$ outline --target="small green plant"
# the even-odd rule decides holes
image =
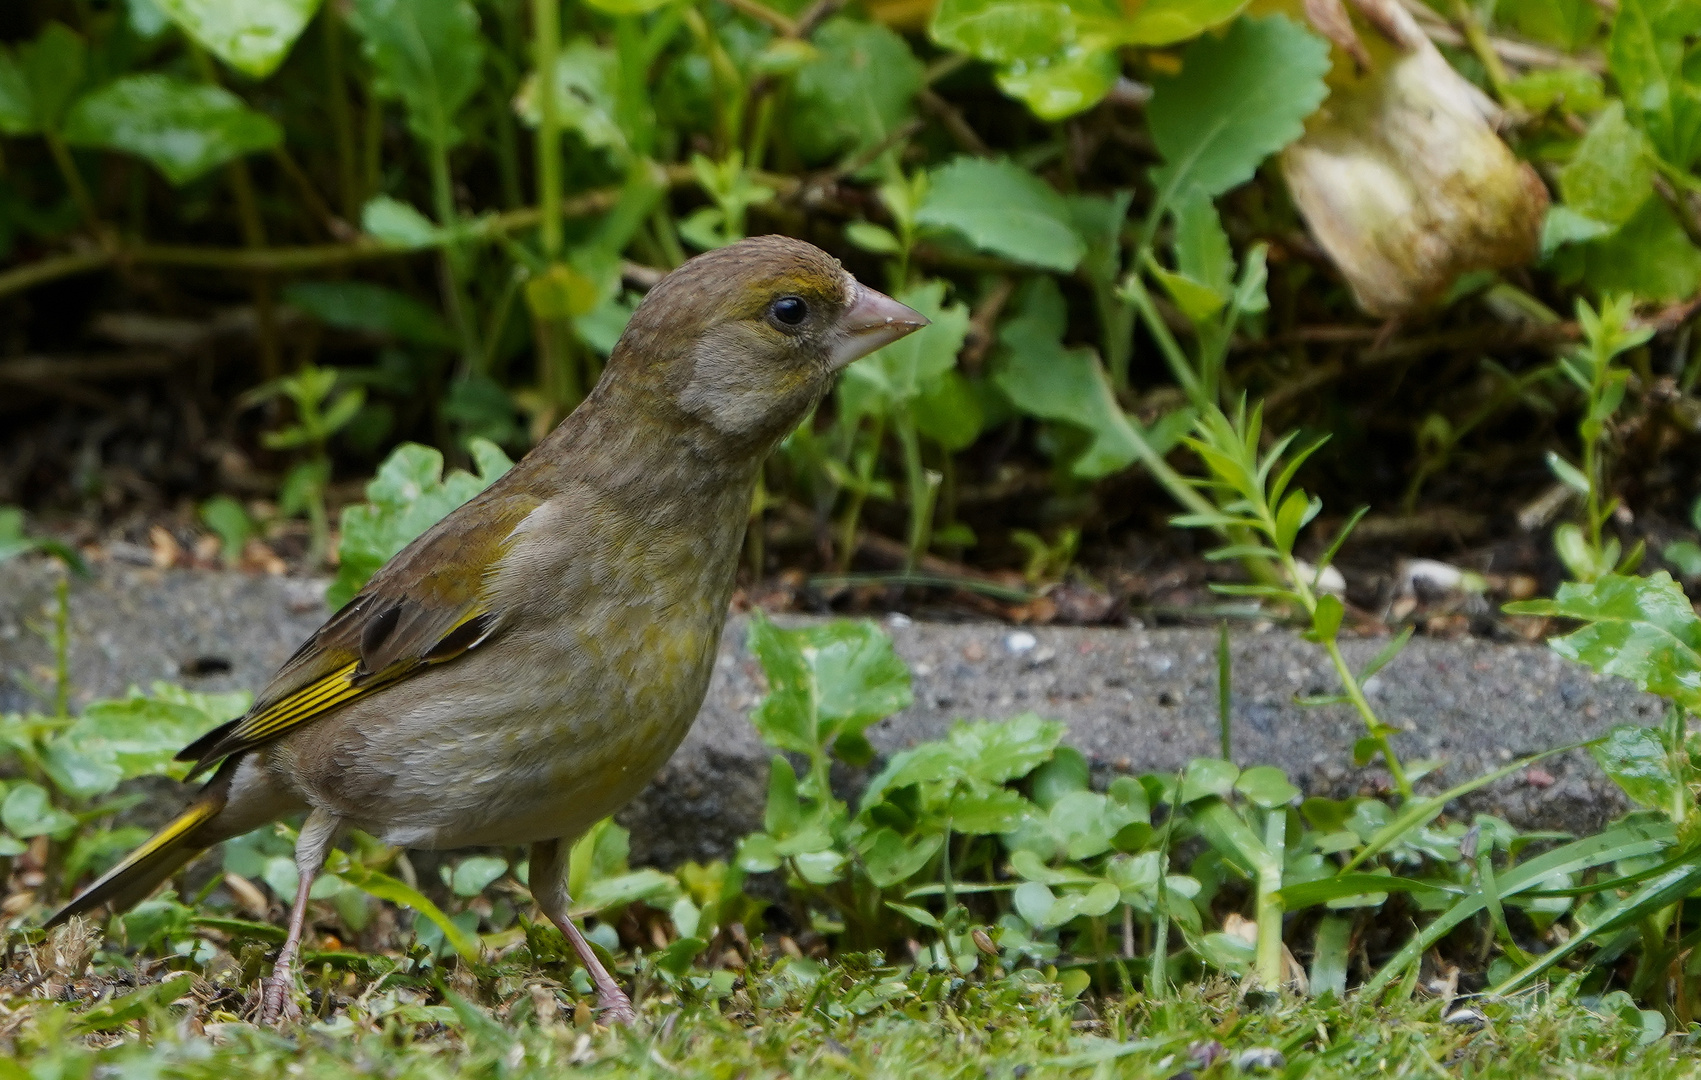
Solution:
[[[1548,453],[1547,462],[1554,475],[1584,500],[1584,522],[1561,524],[1554,533],[1555,548],[1574,579],[1591,583],[1609,573],[1632,573],[1644,554],[1640,542],[1626,553],[1617,537],[1607,536],[1604,528],[1620,505],[1616,498],[1608,497],[1608,442],[1611,422],[1623,402],[1631,374],[1613,361],[1617,356],[1646,342],[1653,334],[1652,328],[1634,324],[1632,297],[1621,295],[1607,299],[1598,311],[1579,298],[1576,313],[1585,338],[1582,346],[1560,358],[1559,368],[1584,396],[1584,410],[1577,427],[1581,449],[1581,461],[1574,464],[1555,452]]]
[[[301,451],[301,459],[289,469],[279,489],[279,512],[285,516],[305,515],[309,520],[310,537],[306,560],[312,568],[322,565],[329,543],[329,523],[325,497],[331,474],[330,439],[351,422],[365,403],[365,390],[360,387],[350,387],[337,392],[339,372],[306,364],[300,371],[257,388],[245,398],[250,405],[285,397],[294,405],[295,422],[263,434],[262,441],[268,449]]]
[[[338,574],[327,591],[327,603],[335,609],[348,602],[380,567],[425,530],[503,475],[513,463],[500,448],[486,440],[473,438],[468,445],[478,471],[476,475],[456,468],[445,477],[443,455],[434,448],[405,443],[390,454],[366,489],[367,503],[346,507],[341,514]]]
[[[1231,417],[1213,404],[1201,411],[1195,435],[1183,440],[1204,462],[1209,474],[1194,483],[1215,498],[1217,508],[1207,513],[1180,515],[1172,521],[1182,527],[1209,528],[1248,539],[1215,549],[1207,556],[1215,560],[1236,559],[1269,563],[1280,569],[1280,582],[1212,585],[1215,591],[1272,601],[1296,611],[1307,626],[1306,637],[1324,648],[1341,682],[1341,693],[1317,703],[1351,703],[1368,731],[1353,753],[1361,765],[1379,753],[1403,799],[1412,798],[1412,779],[1387,740],[1398,731],[1381,722],[1362,690],[1363,682],[1394,658],[1409,636],[1410,630],[1395,639],[1361,672],[1352,671],[1337,643],[1345,609],[1339,597],[1321,591],[1317,585],[1364,510],[1360,510],[1345,522],[1312,566],[1302,565],[1294,550],[1302,531],[1322,509],[1321,500],[1292,485],[1299,468],[1323,444],[1321,439],[1287,455],[1297,436],[1280,437],[1270,449],[1261,451],[1261,408],[1247,409],[1244,399]]]

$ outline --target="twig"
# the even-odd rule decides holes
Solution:
[[[1593,55],[1572,55],[1530,43],[1491,36],[1487,36],[1487,42],[1494,54],[1506,62],[1522,66],[1548,68],[1581,67],[1598,74],[1606,72],[1606,64],[1603,58]],[[1453,47],[1466,47],[1466,36],[1420,0],[1403,0],[1403,5],[1412,15],[1427,37],[1437,44]]]
[[[1504,104],[1508,101],[1506,88],[1510,81],[1503,59],[1497,52],[1482,25],[1465,0],[1453,0],[1452,6],[1454,20],[1472,51],[1483,65],[1495,97]]]
[[[760,22],[765,23],[786,37],[798,37],[798,22],[790,17],[756,0],[726,0],[728,6]]]
[[[846,0],[816,0],[816,2],[799,15],[791,34],[800,39],[807,39],[825,21],[839,10]]]
[[[114,253],[96,250],[53,256],[0,272],[0,296],[32,288],[36,285],[101,268],[110,264],[114,258]]]
[[[286,146],[280,143],[272,151],[274,159],[305,205],[309,216],[317,220],[328,236],[340,240],[348,240],[359,234],[356,230],[332,210]]]
[[[117,264],[157,265],[238,271],[301,271],[418,254],[421,249],[392,245],[364,236],[346,243],[245,248],[192,245],[137,245],[109,251],[89,251],[50,257],[0,273],[0,297],[55,280]],[[473,235],[473,239],[487,240],[539,226],[542,214],[537,206],[491,215]],[[612,186],[564,199],[561,207],[564,217],[583,217],[604,213],[618,204],[624,189]],[[784,194],[795,190],[802,183],[794,177],[756,172],[755,180]],[[673,165],[661,171],[668,185],[681,188],[697,182],[689,165]]]
[[[976,156],[987,156],[991,154],[990,148],[967,121],[959,109],[930,88],[923,88],[917,95],[916,99],[923,109],[940,121],[963,150]]]
[[[890,132],[881,140],[832,168],[805,181],[788,197],[789,201],[803,203],[860,171],[897,145],[919,133],[925,126],[925,122],[914,118]]]
[[[37,355],[0,362],[0,383],[27,384],[66,381],[95,381],[161,374],[176,367],[182,358],[167,352],[147,353],[127,352],[108,356],[97,355],[73,356]]]

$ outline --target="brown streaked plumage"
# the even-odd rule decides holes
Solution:
[[[582,405],[500,480],[412,542],[315,633],[262,689],[249,713],[203,736],[180,754],[198,773],[216,769],[188,811],[53,916],[49,925],[104,904],[127,907],[205,847],[291,813],[308,810],[295,853],[301,881],[285,944],[261,1000],[263,1020],[293,1009],[293,974],[310,886],[341,828],[357,827],[398,845],[440,848],[493,843],[531,843],[534,897],[591,970],[603,1008],[616,1021],[632,1018],[631,1006],[567,917],[565,854],[574,836],[633,796],[679,744],[701,704],[724,621],[754,484],[762,459],[814,406],[843,365],[926,324],[915,312],[858,284],[830,256],[800,241],[764,236],[699,256],[659,282],[636,311],[596,387]]]

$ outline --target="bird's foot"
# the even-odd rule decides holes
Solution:
[[[605,1023],[612,1025],[631,1026],[637,1022],[638,1016],[628,996],[617,987],[599,988],[597,995],[597,1005],[601,1020]]]
[[[271,975],[263,979],[261,985],[261,1002],[259,1014],[259,1024],[269,1027],[300,1023],[303,1015],[295,1000],[295,982],[292,968],[286,965],[278,967]]]

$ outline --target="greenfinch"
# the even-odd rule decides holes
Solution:
[[[506,475],[409,544],[301,646],[258,695],[250,712],[209,732],[178,755],[209,777],[188,809],[50,918],[48,926],[104,905],[127,908],[208,846],[305,810],[294,857],[300,875],[285,941],[261,994],[261,1022],[297,1016],[294,976],[312,884],[341,830],[355,827],[402,848],[531,844],[529,882],[540,911],[566,936],[591,976],[606,1020],[631,1022],[633,1006],[570,920],[565,865],[572,840],[633,797],[677,748],[702,705],[726,616],[757,478],[765,457],[814,407],[847,364],[927,324],[919,313],[859,283],[831,256],[804,241],[765,235],[699,255],[662,279],[639,305],[590,396]]]

